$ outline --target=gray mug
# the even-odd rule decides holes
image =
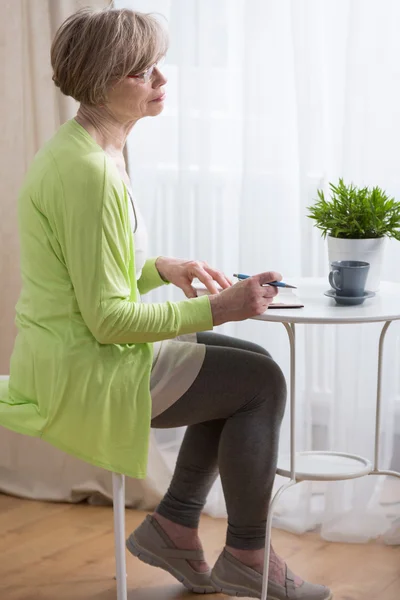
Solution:
[[[348,260],[341,261],[335,261],[331,263],[332,270],[329,274],[329,281],[331,286],[336,292],[337,296],[356,297],[360,297],[364,295],[366,282],[370,266],[369,262]]]

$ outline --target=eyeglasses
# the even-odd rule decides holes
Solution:
[[[133,78],[140,79],[145,83],[148,83],[152,78],[154,71],[155,67],[159,70],[160,70],[163,64],[165,59],[163,58],[156,63],[151,66],[145,71],[142,73],[138,75],[128,75],[129,78]]]

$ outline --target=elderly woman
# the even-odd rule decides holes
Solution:
[[[145,477],[150,428],[187,427],[171,485],[159,506],[127,540],[128,549],[140,559],[169,571],[193,591],[203,593],[221,591],[238,596],[261,597],[266,516],[276,469],[279,434],[287,392],[282,372],[264,349],[250,343],[209,332],[216,324],[247,319],[266,310],[277,290],[266,284],[281,277],[277,272],[265,272],[233,285],[225,275],[203,262],[147,256],[147,231],[124,164],[123,150],[128,135],[140,118],[159,115],[164,107],[166,79],[159,67],[167,48],[166,34],[155,18],[128,10],[91,11],[84,9],[69,17],[57,32],[51,51],[54,84],[81,104],[75,118],[64,124],[37,154],[26,177],[18,202],[23,287],[17,307],[18,334],[11,362],[8,411],[2,422],[15,431],[39,436],[62,449],[96,465],[137,478]],[[225,547],[212,572],[204,561],[198,530],[199,516],[218,471],[221,476],[229,519]],[[327,588],[307,583],[294,576],[272,550],[269,594],[276,600],[326,600],[332,596]],[[187,298],[179,302],[141,303],[141,295],[168,282],[182,289]],[[211,294],[197,297],[191,284],[195,277],[205,284]]]

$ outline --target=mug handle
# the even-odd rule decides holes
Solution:
[[[341,288],[335,280],[336,274],[340,277],[340,273],[338,270],[334,270],[329,273],[329,280],[331,287],[337,291],[341,291]]]

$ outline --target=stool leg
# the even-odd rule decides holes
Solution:
[[[113,489],[113,503],[114,525],[115,552],[116,566],[117,594],[117,600],[127,600],[126,560],[125,547],[125,478],[123,474],[112,473]]]

